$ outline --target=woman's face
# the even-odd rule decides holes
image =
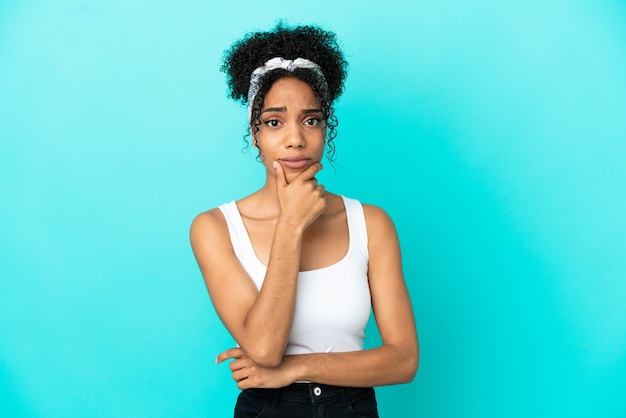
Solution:
[[[301,172],[311,165],[321,160],[324,151],[326,127],[323,119],[320,103],[310,86],[306,83],[296,78],[281,78],[275,82],[265,96],[263,108],[261,112],[259,130],[256,135],[255,145],[260,149],[262,161],[269,173],[274,176],[273,161],[277,161],[284,167],[288,183]]]

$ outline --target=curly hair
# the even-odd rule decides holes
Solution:
[[[289,60],[300,58],[308,59],[318,65],[324,76],[325,82],[312,70],[305,68],[298,68],[293,71],[277,69],[268,72],[260,79],[260,88],[251,105],[250,127],[255,135],[260,124],[260,116],[265,96],[275,81],[285,77],[294,77],[307,83],[312,89],[321,106],[323,117],[326,122],[327,132],[327,159],[333,161],[335,149],[333,141],[336,136],[337,118],[335,117],[333,103],[343,93],[348,64],[343,55],[334,33],[315,26],[299,26],[290,28],[280,21],[272,30],[265,32],[253,32],[247,34],[225,51],[220,70],[226,73],[229,94],[232,99],[243,104],[247,104],[250,85],[250,79],[252,72],[272,58],[279,57]]]

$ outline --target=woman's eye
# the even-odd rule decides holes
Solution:
[[[277,120],[269,120],[265,121],[265,124],[270,127],[277,127],[279,125],[279,121]]]
[[[320,123],[320,119],[318,118],[310,118],[305,121],[305,124],[309,126],[316,126]]]

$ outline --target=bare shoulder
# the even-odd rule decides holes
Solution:
[[[363,203],[362,205],[366,218],[370,218],[373,220],[379,220],[382,218],[390,219],[390,218],[386,211],[382,208],[371,204],[367,204]]]
[[[224,216],[219,208],[214,208],[201,213],[195,217],[191,224],[190,231],[190,238],[192,246],[216,244],[229,239],[228,230]]]
[[[362,204],[363,208],[369,237],[383,237],[396,234],[394,224],[391,218],[385,210],[381,207],[369,204]]]
[[[208,232],[214,229],[219,229],[223,226],[225,226],[225,220],[223,215],[221,211],[217,208],[213,208],[197,215],[192,221],[190,230],[192,234],[202,231],[204,232]]]
[[[196,216],[192,222],[191,226],[191,230],[208,228],[217,227],[224,224],[225,221],[222,212],[217,208],[213,208],[201,213]]]

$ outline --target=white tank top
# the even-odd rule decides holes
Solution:
[[[285,354],[300,354],[355,351],[363,349],[364,331],[370,315],[371,301],[368,279],[368,245],[366,225],[362,205],[356,200],[341,196],[346,210],[349,236],[349,248],[344,258],[330,266],[314,270],[299,272],[294,319],[291,333]],[[234,201],[219,206],[226,220],[234,252],[258,289],[262,286],[267,268],[257,257],[236,204]]]

